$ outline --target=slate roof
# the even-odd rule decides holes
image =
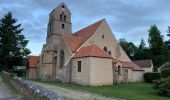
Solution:
[[[96,45],[88,45],[90,46],[83,47],[75,54],[73,58],[77,58],[90,57],[95,57],[104,58],[108,58],[112,59],[112,57],[107,53],[101,49]]]
[[[133,61],[134,63],[138,65],[142,68],[147,68],[152,66],[152,60],[151,59],[148,59],[144,60],[137,60]]]

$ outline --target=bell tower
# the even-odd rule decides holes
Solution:
[[[71,14],[69,10],[65,4],[63,3],[61,3],[58,7],[53,10],[49,15],[49,20],[47,32],[47,43],[50,42],[58,44],[58,43],[60,39],[59,37],[63,35],[64,34],[71,34],[72,32]]]

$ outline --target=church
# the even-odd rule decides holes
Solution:
[[[68,83],[73,83],[88,86],[96,86],[111,85],[115,83],[126,82],[143,82],[143,74],[145,71],[139,66],[132,62],[124,51],[119,44],[114,35],[106,20],[105,19],[99,20],[99,21],[88,26],[76,32],[72,33],[71,13],[65,3],[62,3],[52,11],[49,15],[49,19],[47,32],[46,43],[43,45],[40,57],[39,70],[39,77],[46,79],[50,79],[54,80],[57,79],[63,82]]]

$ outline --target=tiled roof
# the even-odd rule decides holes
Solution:
[[[151,59],[146,59],[148,60],[139,60],[133,61],[134,63],[138,65],[142,68],[144,68],[151,67],[152,61]]]
[[[65,35],[64,38],[64,39],[67,43],[72,52],[75,52],[81,44],[82,42],[82,38],[69,35]]]
[[[135,71],[144,71],[142,70],[144,69],[140,68],[141,67],[132,62],[128,61],[116,61],[114,59],[112,63],[113,67],[116,67],[114,65],[118,62],[120,62],[121,63],[123,68],[129,68]]]
[[[32,68],[36,68],[38,66],[40,58],[39,56],[29,56],[28,59],[28,66],[26,67]]]
[[[87,40],[94,34],[102,22],[103,21],[105,20],[103,19],[95,23],[80,30],[76,32],[71,35],[64,35],[64,40],[66,41],[70,48],[72,52],[76,52],[77,49]]]
[[[83,47],[75,54],[73,58],[78,58],[91,57],[107,58],[111,58],[112,60],[112,57],[107,53],[101,49],[96,45],[88,45],[90,46]]]

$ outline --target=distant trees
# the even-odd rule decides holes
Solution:
[[[153,61],[154,67],[155,65],[155,71],[157,68],[158,67],[166,61],[166,55],[165,46],[163,40],[163,38],[160,31],[159,30],[156,25],[151,25],[149,31],[148,29],[149,33],[149,36],[148,41],[151,52],[152,57],[151,57]]]
[[[153,60],[154,68],[156,71],[157,69],[157,68],[168,60],[170,60],[170,31],[170,27],[168,27],[168,32],[167,30],[168,34],[167,35],[169,38],[168,40],[164,42],[163,39],[163,35],[162,37],[161,33],[156,25],[151,25],[148,31],[148,38],[149,36],[148,40],[149,46],[148,48],[145,44],[145,42],[142,38],[139,46],[135,46],[132,42],[128,42],[124,39],[120,39],[119,42],[122,47],[129,57],[130,59],[135,60],[151,59]]]
[[[26,40],[23,34],[20,33],[24,30],[21,28],[21,24],[17,24],[17,20],[14,18],[13,17],[11,12],[9,12],[0,19],[0,65],[5,67],[3,68],[7,71],[12,68],[13,65],[17,65],[21,64],[22,58],[26,56],[30,53],[30,50],[27,48],[26,48],[28,41],[29,40]]]
[[[131,42],[127,42],[124,38],[120,38],[122,39],[119,39],[119,43],[123,49],[129,57],[131,59],[135,59],[134,56],[137,49],[137,47]]]

